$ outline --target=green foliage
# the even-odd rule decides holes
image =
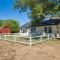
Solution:
[[[0,28],[2,26],[3,22],[3,20],[0,20]]]
[[[42,15],[41,15],[37,18],[35,19],[37,20],[32,20],[30,21],[32,26],[37,26],[35,25],[43,21],[45,17]]]
[[[19,9],[20,11],[26,11],[29,7],[32,11],[34,7],[38,4],[40,4],[41,2],[43,2],[43,0],[15,0],[15,4],[14,5],[15,8]],[[45,1],[45,0],[44,1]]]
[[[36,6],[33,10],[31,14],[33,18],[37,17],[43,14],[43,7],[42,6],[44,5],[40,4]]]
[[[45,1],[47,1],[47,0],[16,0],[16,2],[15,2],[15,8],[20,10],[20,12],[24,12],[27,11],[29,9],[30,10],[29,12],[30,13],[29,15],[30,15],[31,18],[33,19],[31,20],[32,22],[34,21],[36,21],[34,22],[35,24],[39,21],[41,21],[40,17],[41,18],[41,15],[43,14],[43,4],[42,5],[43,1],[45,2]],[[41,3],[41,4],[40,3]],[[31,13],[30,13],[31,12]],[[43,19],[43,18],[42,18]],[[33,21],[32,20],[33,20]]]
[[[34,20],[35,22],[38,22],[38,20],[40,20],[42,14],[45,18],[48,14],[52,14],[53,16],[57,16],[58,15],[57,12],[59,12],[60,11],[60,4],[56,3],[56,2],[53,2],[48,0],[16,0],[16,2],[15,2],[15,8],[20,10],[21,12],[24,12],[27,11],[28,9],[31,10],[29,12],[32,19],[32,20]],[[56,14],[57,14],[57,15]],[[35,20],[36,20],[36,21]]]
[[[34,14],[39,14],[37,15],[44,14],[52,14],[53,12],[53,14],[57,12],[58,11],[60,11],[60,4],[57,3],[49,0],[16,0],[15,4],[15,8],[19,9],[21,11],[25,11],[29,9],[31,10],[31,14],[33,14],[34,11]],[[43,5],[43,6],[42,7],[42,5]],[[35,10],[36,10],[36,11],[35,12]]]
[[[19,32],[20,28],[19,26],[19,22],[18,22],[15,20],[3,20],[3,24],[0,26],[4,27],[8,27],[11,28],[12,32],[12,33],[16,33]]]

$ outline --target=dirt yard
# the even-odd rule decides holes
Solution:
[[[16,43],[5,41],[0,41],[0,60],[60,60],[60,41],[59,40],[57,41],[50,41],[41,43],[31,46],[24,45]]]

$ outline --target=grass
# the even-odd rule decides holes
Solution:
[[[46,41],[47,44],[49,45],[60,44],[60,40],[52,40],[54,39]]]

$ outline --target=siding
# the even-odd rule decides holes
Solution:
[[[57,27],[55,25],[50,27],[52,27],[52,32],[53,34],[57,34]]]
[[[27,29],[27,32],[23,33],[22,33],[20,29],[20,35],[23,36],[29,36],[29,31],[31,30]]]
[[[45,27],[49,27],[50,26],[36,27],[37,32],[39,32],[40,33],[40,35],[43,34],[44,30]],[[50,27],[52,28],[52,34],[57,34],[57,28],[56,25],[51,25]],[[60,29],[59,30],[60,30]],[[59,31],[60,32],[60,31]]]
[[[36,27],[36,32],[37,30],[38,34],[42,35],[44,31],[44,27]]]
[[[30,34],[33,36],[35,36],[42,35],[45,29],[45,27],[50,27],[48,26],[37,26],[36,28],[36,32]],[[57,28],[56,25],[52,25],[50,26],[52,29],[52,34],[55,34],[56,36],[57,32]],[[20,35],[23,36],[29,36],[31,31],[31,28],[28,28],[26,33],[24,33],[20,32]],[[60,31],[60,24],[59,26],[59,33]]]

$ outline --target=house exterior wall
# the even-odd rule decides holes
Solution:
[[[38,36],[43,34],[44,32],[45,34],[45,27],[51,27],[52,31],[53,32],[51,33],[56,35],[57,33],[57,29],[56,25],[53,25],[49,26],[36,26],[36,32],[32,33],[31,32],[31,28],[28,28],[27,31],[28,32],[22,33],[20,29],[20,35],[23,36],[29,36],[31,34],[33,36]],[[60,32],[60,31],[59,30],[59,32]]]
[[[60,23],[58,26],[58,31],[60,36]]]
[[[52,28],[52,33],[56,35],[57,33],[57,29],[56,25],[51,26]]]
[[[42,35],[43,33],[45,33],[45,27],[51,27],[52,30],[52,34],[56,35],[57,34],[57,28],[56,25],[51,25],[51,26],[38,26],[36,27],[36,35]],[[50,34],[48,33],[48,34]],[[59,29],[60,30],[60,29]],[[60,31],[59,31],[60,32]]]
[[[37,32],[38,31],[42,34],[44,31],[45,33],[44,28],[47,27],[51,27],[53,35],[54,34],[58,33],[57,32],[57,28],[56,25],[50,25],[52,26],[47,26],[39,27],[35,27],[37,28]]]
[[[29,36],[30,29],[28,28],[26,32],[24,34],[20,29],[20,36]]]
[[[44,31],[44,26],[40,27],[36,27],[36,32],[38,32],[38,34],[42,35]]]

